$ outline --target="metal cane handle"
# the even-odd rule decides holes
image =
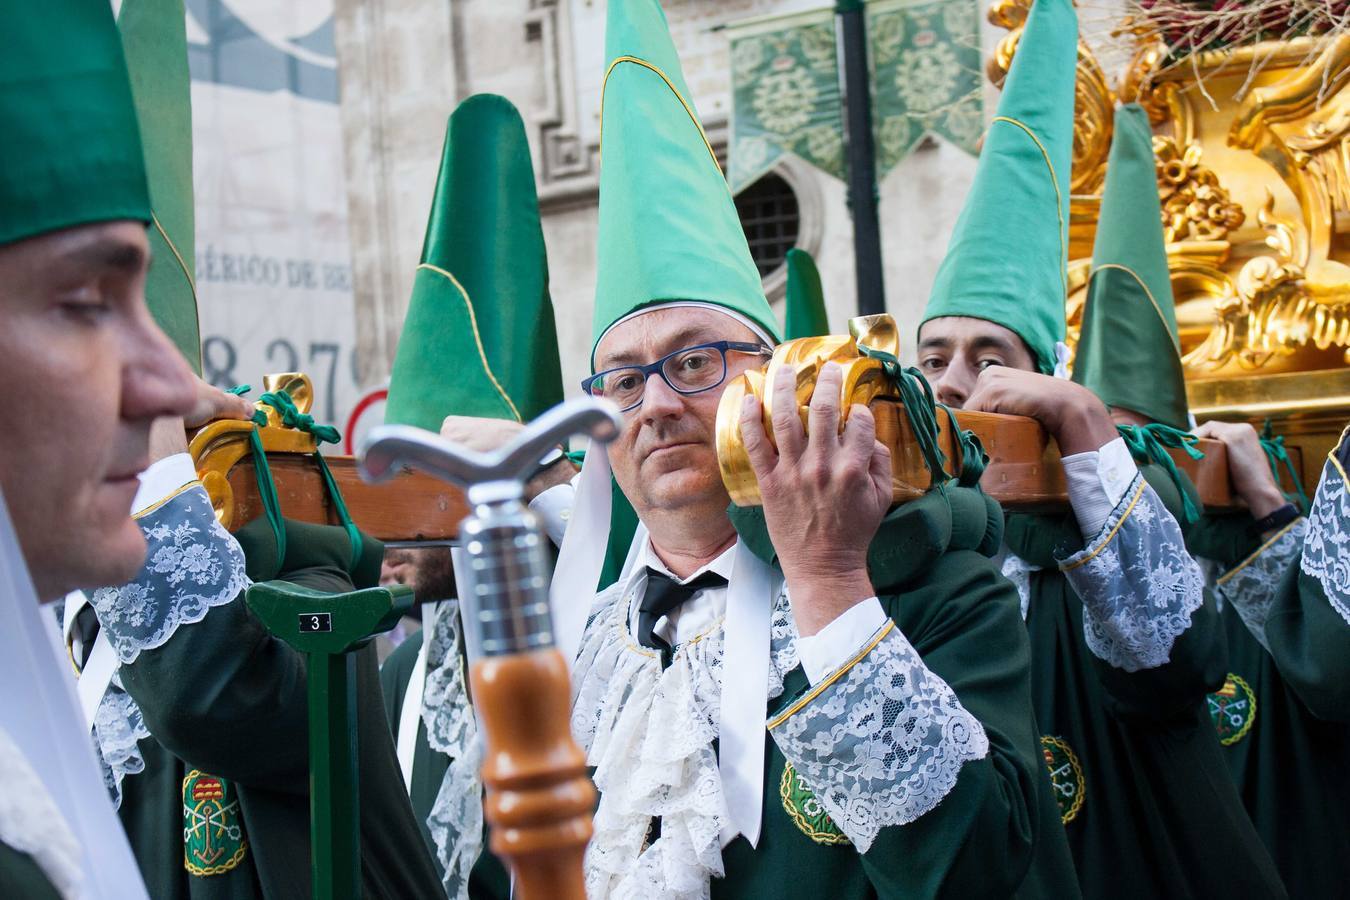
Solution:
[[[510,485],[523,485],[547,450],[578,434],[606,443],[617,436],[621,423],[620,413],[611,402],[586,397],[568,401],[549,410],[532,422],[509,444],[491,453],[480,453],[449,442],[432,432],[410,426],[388,425],[374,428],[362,442],[359,453],[361,474],[367,481],[378,482],[392,477],[403,467],[416,468],[436,477],[469,489],[471,503],[475,494],[492,493],[477,499],[505,500],[500,491]]]

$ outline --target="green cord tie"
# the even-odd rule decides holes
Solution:
[[[240,384],[226,390],[225,393],[241,397],[251,391],[252,387],[248,384]]]
[[[961,429],[955,413],[952,409],[944,404],[938,405],[948,416],[952,433],[959,442],[961,450],[961,470],[958,476],[958,484],[963,487],[974,487],[978,484],[989,462],[989,458],[978,435],[973,430]]]
[[[258,402],[271,406],[280,415],[283,425],[312,435],[318,443],[340,443],[341,434],[334,426],[317,424],[312,416],[299,411],[288,392],[280,391],[263,393]],[[253,453],[263,505],[276,539],[280,561],[284,563],[286,542],[284,526],[274,484],[256,427],[250,434],[250,445]],[[354,573],[363,551],[363,539],[351,516],[329,467],[322,454],[316,450],[315,457],[327,490],[340,523],[348,535],[351,549],[350,568]],[[252,420],[259,428],[267,425],[267,415],[261,408],[254,412]]]
[[[1268,417],[1264,423],[1260,438],[1260,443],[1266,455],[1274,479],[1283,496],[1298,506],[1301,513],[1309,508],[1309,501],[1304,488],[1285,446],[1285,437],[1281,435],[1276,436],[1273,432],[1273,423]],[[1282,464],[1290,476],[1294,486],[1294,493],[1284,492],[1280,484],[1280,473],[1279,468]]]
[[[300,411],[286,390],[275,391],[262,394],[258,402],[269,405],[277,412],[285,426],[314,436],[319,443],[339,443],[341,439],[340,433],[334,426],[316,424],[313,417]],[[261,425],[266,425],[266,413],[258,409],[254,415],[254,421]]]
[[[1181,495],[1184,521],[1189,524],[1199,520],[1200,514],[1182,482],[1181,474],[1167,448],[1183,449],[1193,460],[1204,459],[1204,453],[1194,447],[1199,438],[1194,435],[1160,423],[1152,423],[1144,426],[1118,425],[1117,430],[1124,440],[1135,460],[1140,463],[1155,463],[1166,470]]]
[[[863,356],[879,361],[899,391],[901,401],[927,467],[932,477],[930,488],[940,486],[952,479],[945,469],[946,457],[941,451],[935,401],[930,385],[916,369],[903,367],[895,356],[887,352],[859,345],[858,349]]]

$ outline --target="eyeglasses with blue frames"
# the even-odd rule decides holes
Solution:
[[[648,378],[658,374],[671,389],[681,394],[692,395],[714,389],[724,383],[727,373],[727,352],[754,354],[766,359],[773,354],[764,344],[730,341],[718,341],[681,349],[649,364],[617,367],[593,375],[582,381],[582,388],[588,395],[612,401],[625,413],[641,405]]]

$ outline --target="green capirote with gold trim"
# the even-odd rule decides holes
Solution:
[[[659,0],[613,0],[608,6],[606,33],[606,71],[602,90],[599,225],[592,358],[600,338],[619,319],[646,306],[674,301],[696,301],[721,306],[745,316],[776,338],[779,331],[737,215],[730,189],[698,119]]]
[[[786,255],[787,278],[784,321],[784,340],[829,335],[829,324],[821,280],[816,264],[810,254],[797,248],[791,248]]]
[[[1064,340],[1070,179],[1073,140],[1078,21],[1070,0],[1035,0],[1020,39],[994,119],[986,135],[973,182],[936,277],[922,322],[949,316],[980,318],[1008,328],[1023,339],[1042,374],[1052,374],[1056,365],[1055,344]]]
[[[37,8],[22,2],[0,3],[0,34],[4,34],[4,48],[0,55],[0,187],[0,245],[80,225],[119,220],[151,221],[151,205],[139,128],[124,53],[109,4],[82,0],[54,0]]]
[[[503,97],[483,93],[464,100],[449,118],[422,254],[391,375],[385,422],[438,431],[446,415],[457,415],[528,421],[562,401],[561,367],[533,169],[523,121],[515,107]]]
[[[1074,362],[1073,379],[1096,393],[1108,406],[1127,409],[1175,429],[1188,430],[1189,419],[1172,290],[1159,205],[1151,129],[1146,111],[1136,103],[1117,109],[1081,333]]]
[[[147,234],[152,258],[145,285],[146,301],[153,317],[198,375],[201,371],[201,343],[195,280],[195,230],[191,95],[183,0],[123,0],[117,17],[142,136],[153,216]]]

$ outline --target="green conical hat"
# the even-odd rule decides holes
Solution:
[[[715,304],[750,319],[771,336],[779,334],[725,179],[695,112],[659,0],[611,0],[608,7],[606,46],[608,65],[603,87],[598,262],[592,355],[601,336],[617,321],[643,307],[664,302],[693,301]]]
[[[199,375],[201,371],[200,332],[194,274],[195,230],[192,161],[192,121],[184,7],[182,0],[124,0],[117,18],[130,76],[144,147],[153,218],[148,237],[153,257],[144,292],[152,315]]]
[[[451,414],[528,421],[562,400],[561,369],[533,169],[523,123],[517,109],[503,97],[484,94],[468,98],[451,114],[421,259],[392,371],[385,421],[438,431],[444,418]]]
[[[1091,274],[1073,375],[1074,380],[1093,390],[1107,405],[1125,408],[1177,429],[1188,430],[1188,410],[1157,186],[1151,130],[1146,112],[1135,103],[1118,109],[1094,248]]]
[[[786,253],[787,275],[784,336],[788,340],[829,334],[829,325],[819,272],[810,254],[794,247]]]
[[[52,0],[39,6],[10,0],[0,4],[0,167],[0,245],[69,227],[111,220],[151,220],[151,209],[141,142],[123,51],[109,3],[96,0]]]
[[[951,315],[985,319],[1012,330],[1027,343],[1041,371],[1049,375],[1055,368],[1055,344],[1064,339],[1070,178],[1072,158],[1078,21],[1070,0],[1036,0],[1020,39],[995,117],[985,138],[973,184],[938,273],[923,321]]]

